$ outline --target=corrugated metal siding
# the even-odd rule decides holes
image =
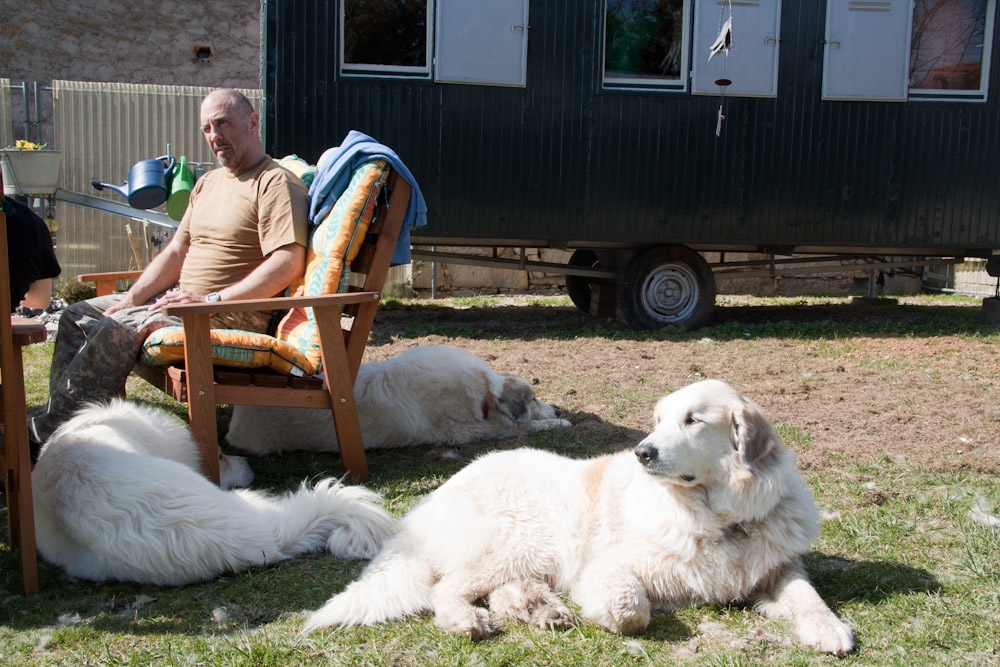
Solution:
[[[4,78],[0,78],[0,148],[11,146],[15,143],[15,138],[13,133],[12,112],[12,104],[9,79]]]
[[[63,150],[62,188],[122,202],[122,197],[107,190],[100,193],[91,187],[90,178],[121,186],[134,162],[166,154],[168,143],[174,156],[186,155],[190,162],[214,162],[214,157],[200,133],[200,100],[212,89],[201,87],[79,82],[56,80],[53,85],[55,145]],[[152,226],[145,230],[140,222],[62,202],[58,208],[57,253],[66,278],[85,272],[123,270],[136,265],[126,227],[131,226],[139,255],[144,265],[157,250],[148,241],[160,228]],[[258,109],[261,105],[262,90],[241,90]]]
[[[418,179],[428,201],[430,223],[425,234],[444,237],[533,239],[537,241],[784,245],[964,249],[1000,249],[1000,189],[995,186],[1000,127],[998,70],[992,67],[991,100],[985,103],[910,102],[903,103],[821,101],[825,3],[812,0],[783,0],[778,95],[775,99],[726,98],[722,137],[714,136],[719,98],[670,93],[637,93],[601,90],[600,34],[604,4],[598,0],[540,0],[531,2],[526,89],[381,79],[337,78],[337,4],[305,0],[266,2],[267,142],[273,153],[296,152],[312,160],[352,129],[362,130],[396,149]]]

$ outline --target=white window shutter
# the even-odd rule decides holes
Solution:
[[[911,0],[828,0],[826,36],[824,54],[822,99],[906,101],[908,91],[912,5]]]
[[[720,89],[716,82],[724,78],[733,82],[725,90],[725,95],[772,97],[777,96],[778,57],[780,38],[780,12],[781,0],[744,0],[733,4],[733,23],[732,46],[727,57],[725,53],[720,53],[709,60],[710,47],[719,35],[720,23],[729,19],[729,8],[726,2],[695,2],[692,68],[692,93],[719,95]]]
[[[522,86],[526,86],[526,64],[528,31],[528,0],[436,0],[436,30],[435,81],[442,82]]]

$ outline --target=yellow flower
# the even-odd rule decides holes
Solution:
[[[47,144],[41,144],[41,145],[25,140],[17,140],[15,144],[14,148],[20,150],[41,150],[45,148]]]

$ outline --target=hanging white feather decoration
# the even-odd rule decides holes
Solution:
[[[733,82],[725,77],[727,60],[733,39],[733,13],[732,0],[725,0],[719,4],[723,5],[720,15],[720,28],[718,36],[710,47],[709,62],[716,55],[723,53],[722,72],[723,76],[715,81],[720,88],[720,96],[717,116],[716,133],[717,138],[721,136],[723,119],[725,119],[724,110],[725,95],[726,87]],[[728,19],[723,22],[727,5],[729,12]]]
[[[710,47],[709,61],[716,55],[724,52],[727,56],[732,43],[732,16],[730,16],[721,27],[719,34],[717,38]]]

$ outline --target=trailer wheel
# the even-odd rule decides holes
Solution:
[[[586,313],[590,312],[593,284],[596,279],[584,276],[566,274],[565,279],[567,294],[575,306],[580,310]],[[569,266],[586,267],[591,268],[599,266],[599,261],[595,252],[590,249],[582,248],[574,251],[567,263]]]
[[[658,329],[668,325],[678,325],[692,330],[702,325],[714,306],[716,291],[713,272],[701,255],[685,246],[672,245],[654,247],[638,253],[629,261],[622,274],[618,289],[619,318],[630,327],[646,330]]]

